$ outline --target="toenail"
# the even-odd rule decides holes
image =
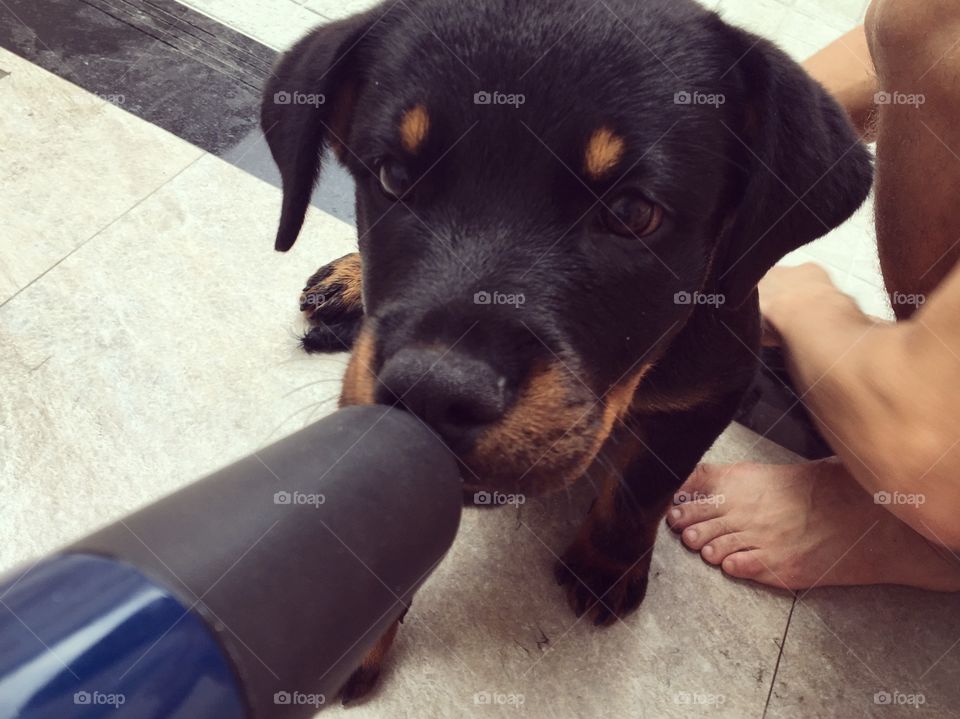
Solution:
[[[714,548],[710,545],[706,545],[702,550],[702,554],[706,557],[712,557],[714,553]]]
[[[670,511],[670,517],[675,520],[681,518],[682,514],[682,512],[679,508],[675,508]]]
[[[694,541],[697,539],[698,533],[695,529],[689,528],[684,533],[685,538],[690,541]]]

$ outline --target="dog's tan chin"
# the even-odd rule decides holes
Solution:
[[[526,381],[515,404],[504,417],[481,433],[472,449],[461,458],[466,491],[496,491],[534,496],[547,495],[565,489],[586,473],[598,455],[617,421],[626,413],[637,386],[650,365],[645,365],[609,391],[601,401],[559,361],[536,366]],[[345,375],[340,406],[373,403],[376,378],[371,369],[375,352],[375,341],[372,323],[367,321],[358,337]]]
[[[504,445],[492,452],[472,451],[462,459],[465,488],[474,491],[496,491],[521,494],[528,496],[545,496],[563,490],[578,480],[586,471],[595,459],[605,438],[598,433],[586,433],[566,437],[566,441],[558,442],[555,436],[530,437],[530,443],[522,447]]]

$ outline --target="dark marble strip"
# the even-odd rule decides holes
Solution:
[[[171,0],[6,0],[0,7],[0,44],[28,60],[213,153],[220,154],[240,141],[255,125],[259,91],[277,53]]]
[[[4,0],[0,5],[0,46],[69,81],[277,186],[281,183],[258,125],[260,92],[278,54],[274,50],[173,0]],[[314,205],[349,222],[354,222],[352,180],[333,163],[327,163],[328,170],[314,196]]]

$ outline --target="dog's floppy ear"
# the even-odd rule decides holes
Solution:
[[[381,8],[375,9],[319,27],[298,42],[281,57],[266,85],[261,108],[261,126],[281,175],[283,194],[282,210],[275,246],[278,251],[287,251],[293,245],[302,226],[313,189],[319,175],[321,156],[325,145],[345,139],[356,93],[363,74],[363,46],[385,13]]]
[[[735,57],[741,57],[735,69],[746,98],[739,127],[730,127],[734,149],[741,151],[749,171],[733,216],[728,219],[718,247],[714,277],[729,306],[738,306],[749,297],[758,281],[778,260],[791,251],[818,238],[845,221],[864,202],[872,183],[871,155],[859,141],[849,120],[837,102],[795,62],[772,44],[746,32],[726,26],[736,39]]]

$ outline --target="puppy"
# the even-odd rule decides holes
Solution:
[[[276,249],[287,251],[300,231],[326,146],[355,178],[359,251],[323,267],[307,283],[301,304],[313,326],[303,343],[307,351],[353,350],[343,385],[341,404],[400,403],[442,435],[461,462],[466,490],[533,494],[560,490],[587,473],[601,490],[555,571],[573,610],[607,626],[636,609],[644,597],[656,529],[677,488],[730,421],[755,370],[760,325],[755,284],[780,257],[843,223],[864,200],[871,186],[871,161],[840,107],[801,68],[770,43],[731,26],[690,0],[477,0],[403,0],[316,29],[282,57],[266,89],[261,123],[282,176],[283,200]],[[395,627],[343,688],[344,700],[360,697],[372,688]]]

